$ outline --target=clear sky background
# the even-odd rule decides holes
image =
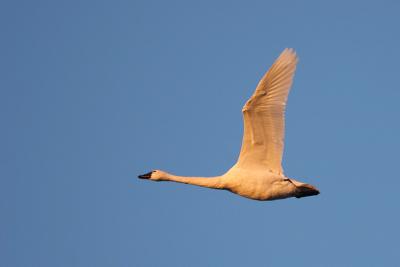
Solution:
[[[1,1],[0,6],[0,123],[0,266],[15,267],[38,266],[333,266],[395,266],[398,262],[400,233],[399,190],[399,117],[400,5],[398,1],[116,1]],[[240,149],[242,134],[241,108],[254,89],[260,78],[285,47],[295,47],[300,59],[288,104],[286,142],[283,165],[286,175],[316,185],[322,193],[315,197],[267,202],[253,201],[225,192],[172,183],[156,183],[137,179],[136,175],[155,169],[162,169],[176,174],[210,176],[221,174],[235,163]]]

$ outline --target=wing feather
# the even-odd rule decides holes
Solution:
[[[275,173],[283,174],[281,163],[284,145],[285,111],[287,99],[290,90],[298,59],[293,49],[285,49],[260,81],[254,93],[246,103],[242,109],[244,121],[244,132],[241,151],[238,161],[236,165],[241,168],[266,168]]]

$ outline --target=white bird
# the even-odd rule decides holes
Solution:
[[[241,151],[237,163],[223,175],[214,177],[192,177],[176,176],[160,170],[155,170],[137,177],[154,181],[170,181],[217,189],[222,189],[230,191],[244,197],[256,200],[273,200],[294,197],[298,198],[320,194],[318,190],[312,185],[297,181],[284,175],[281,163],[284,145],[285,109],[288,95],[292,82],[298,59],[293,49],[285,49],[263,77],[256,88],[254,93],[246,103],[242,109],[244,121],[244,132]]]

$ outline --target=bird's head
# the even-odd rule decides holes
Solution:
[[[151,171],[142,175],[138,175],[138,178],[143,179],[148,179],[156,181],[160,181],[167,180],[168,176],[168,173],[158,170],[154,170],[152,171]]]

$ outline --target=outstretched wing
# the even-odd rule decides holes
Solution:
[[[293,49],[285,49],[260,81],[254,93],[244,106],[242,110],[244,119],[244,132],[241,151],[238,161],[236,165],[242,168],[266,168],[276,173],[283,174],[281,163],[284,145],[284,134],[285,120],[284,116],[288,94],[291,86],[298,59]]]

